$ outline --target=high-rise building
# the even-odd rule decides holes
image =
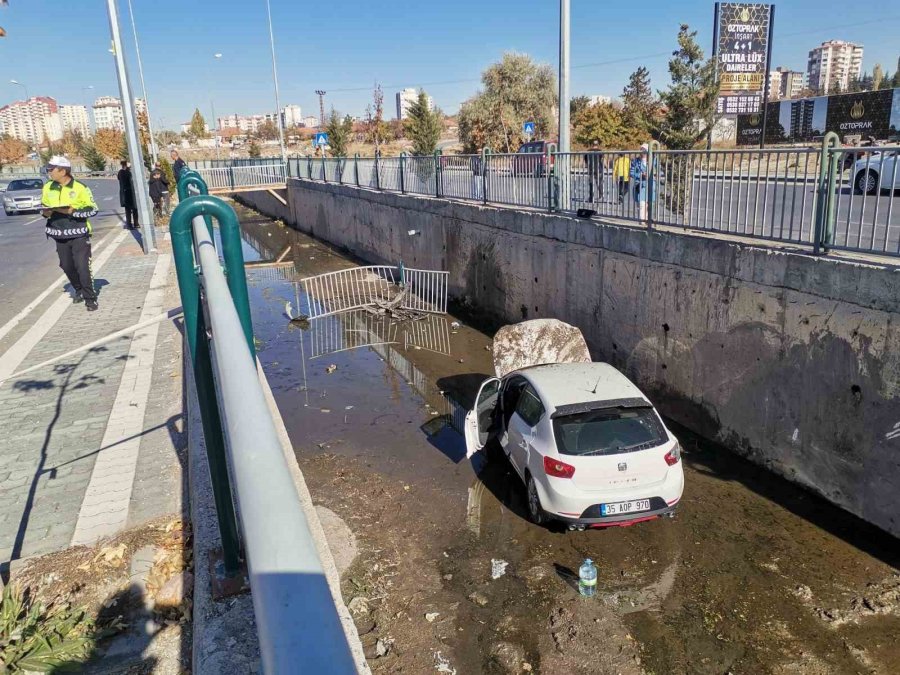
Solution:
[[[797,98],[806,87],[806,73],[798,71],[793,71],[787,68],[779,67],[769,73],[769,89],[768,94],[770,100],[785,99]]]
[[[273,113],[265,113],[267,114],[245,115],[232,114],[222,117],[218,117],[216,121],[218,129],[236,129],[243,133],[256,133],[261,125],[267,122],[271,122],[277,126],[277,119]]]
[[[396,119],[401,120],[408,118],[409,110],[413,103],[417,101],[419,90],[412,88],[406,88],[396,93]],[[434,103],[431,96],[427,96],[429,110],[434,110]]]
[[[318,127],[319,125],[319,121],[317,117],[313,116],[307,116],[302,118],[302,126],[309,128]]]
[[[63,105],[59,106],[59,111],[63,132],[70,131],[79,133],[83,136],[88,136],[90,133],[90,125],[86,105],[75,105]]]
[[[112,129],[120,131],[124,131],[124,119],[121,104],[119,98],[108,96],[103,96],[96,99],[93,106],[94,121],[97,130],[106,129]]]
[[[286,105],[282,111],[282,123],[285,128],[288,128],[298,126],[302,123],[302,113],[300,105]]]
[[[62,126],[59,113],[59,107],[54,98],[39,96],[30,98],[26,101],[18,101],[0,108],[0,126],[3,132],[28,143],[37,144],[46,140],[55,141],[62,138]]]
[[[863,46],[840,40],[830,40],[823,43],[809,52],[807,73],[809,87],[818,92],[824,94],[846,91],[850,83],[860,77],[862,70]]]

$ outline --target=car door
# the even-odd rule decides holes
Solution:
[[[485,446],[497,429],[497,409],[501,380],[493,376],[483,382],[476,397],[474,408],[467,413],[465,420],[465,437],[467,452],[467,457],[471,457]]]
[[[882,176],[881,183],[884,189],[891,189],[896,190],[900,189],[900,166],[898,166],[898,152],[885,153],[885,157],[882,161]]]
[[[532,452],[536,426],[544,414],[545,409],[538,395],[531,386],[527,385],[518,400],[516,408],[510,419],[508,431],[509,439],[507,447],[511,463],[524,481],[525,471],[528,466],[530,454]]]

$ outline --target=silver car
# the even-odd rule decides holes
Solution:
[[[41,210],[42,190],[44,182],[40,177],[11,180],[2,195],[4,210],[7,216],[28,212],[32,212]]]

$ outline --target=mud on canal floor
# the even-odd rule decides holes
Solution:
[[[685,448],[685,492],[676,517],[607,530],[571,532],[534,526],[525,517],[524,489],[507,464],[465,459],[465,444],[458,430],[482,379],[492,371],[489,336],[451,316],[398,325],[357,312],[314,320],[299,328],[284,316],[287,301],[296,313],[306,306],[292,280],[360,264],[316,241],[239,206],[248,258],[289,262],[248,269],[258,352],[314,499],[342,516],[358,539],[361,554],[343,578],[344,595],[353,612],[374,673],[891,673],[900,665],[900,582],[897,540],[779,478],[670,424]],[[598,596],[581,599],[573,582],[582,559],[592,557],[599,569]],[[492,579],[492,561],[507,563],[503,575]]]

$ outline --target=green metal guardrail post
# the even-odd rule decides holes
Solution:
[[[379,159],[379,153],[376,149],[374,162],[376,185],[376,189],[380,190],[381,188],[380,182]]]
[[[434,153],[435,177],[435,194],[437,198],[441,197],[442,175],[442,164],[441,159],[442,153],[440,149],[436,149]]]
[[[192,185],[197,188],[200,195],[208,195],[208,187],[205,181],[198,172],[191,170],[185,170],[182,174],[177,186],[177,192],[180,204],[191,196],[187,188]],[[204,219],[212,235],[213,229],[212,221],[207,215]],[[213,241],[215,245],[215,238],[212,237]]]
[[[358,167],[359,153],[354,153],[354,171],[355,183],[356,187],[359,187],[359,171]]]
[[[177,206],[171,217],[170,226],[176,270],[184,315],[186,335],[191,355],[211,479],[223,552],[223,563],[226,576],[236,576],[240,567],[240,545],[233,501],[231,495],[221,418],[217,404],[209,344],[207,340],[205,320],[200,301],[200,288],[193,251],[192,218],[200,213],[191,201],[211,198],[205,195],[186,199]]]
[[[482,147],[481,156],[482,191],[483,203],[488,204],[487,178],[489,158],[491,151],[489,147]]]
[[[647,225],[648,229],[652,229],[653,219],[653,207],[655,196],[654,183],[658,180],[655,163],[656,159],[655,153],[659,152],[660,148],[659,142],[655,140],[651,140],[648,144],[648,160],[647,172],[648,176],[647,197]]]
[[[399,158],[399,173],[400,191],[403,195],[405,191],[404,170],[406,153],[401,151]]]
[[[823,138],[820,158],[819,177],[813,211],[815,216],[813,239],[813,254],[819,255],[828,251],[827,247],[833,235],[835,170],[833,150],[840,145],[840,140],[837,134],[833,132],[827,132]]]

